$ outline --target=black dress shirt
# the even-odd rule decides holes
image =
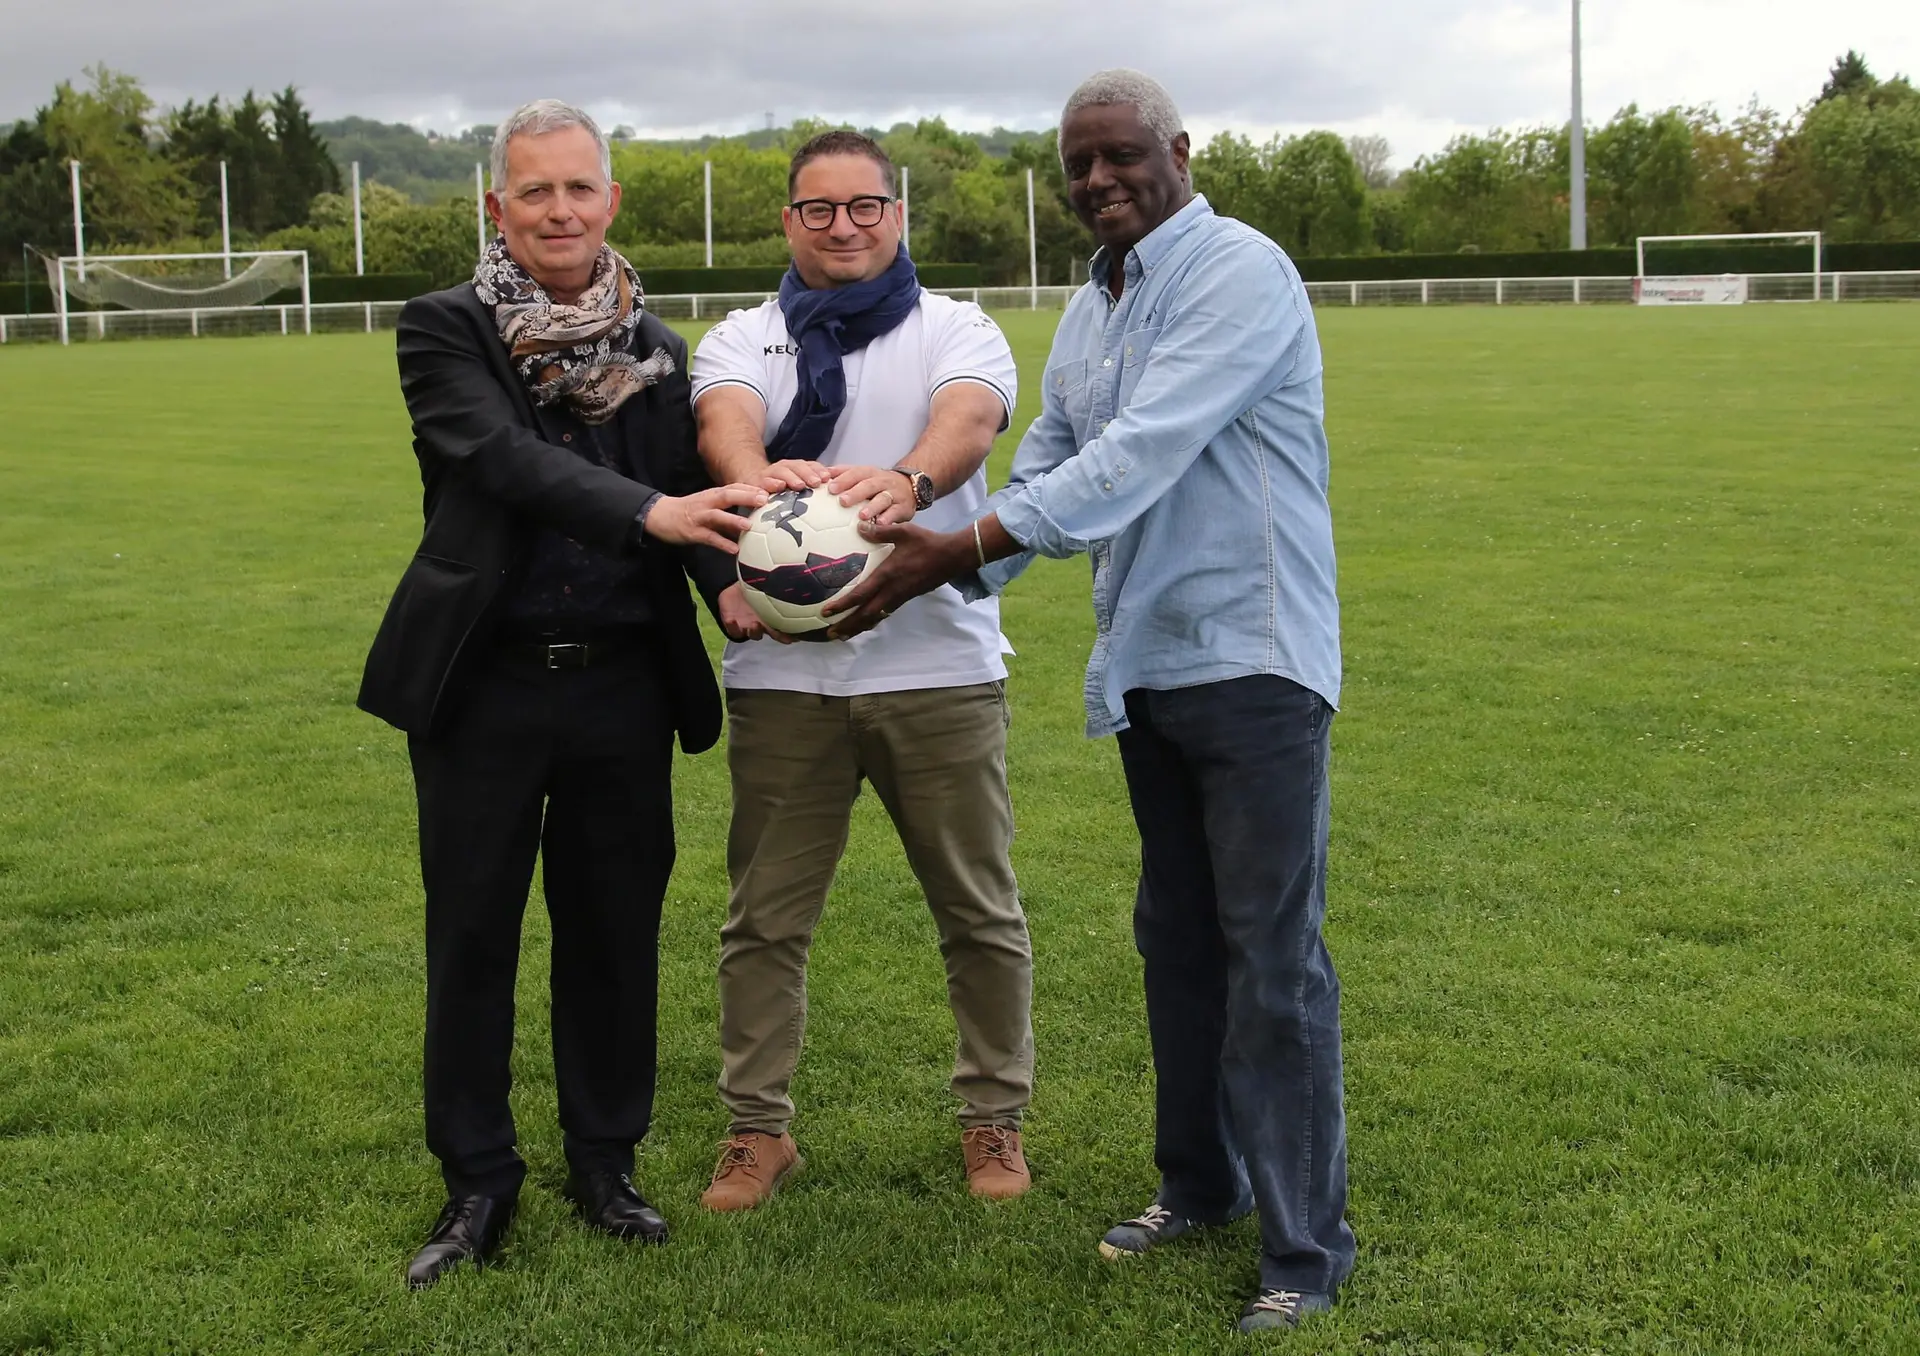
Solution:
[[[585,635],[642,627],[654,621],[641,546],[627,554],[614,558],[551,530],[540,530],[530,548],[526,569],[518,588],[507,601],[505,620],[508,630],[519,635]],[[561,445],[591,463],[636,480],[614,422],[593,426],[566,414],[548,416],[562,427]]]

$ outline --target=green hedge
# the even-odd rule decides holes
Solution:
[[[927,263],[915,265],[922,286],[937,289],[954,289],[982,287],[981,270],[978,264]]]
[[[1306,281],[1353,281],[1511,277],[1633,276],[1637,254],[1631,247],[1516,253],[1474,253],[1306,258],[1295,261]],[[1811,250],[1806,244],[1713,242],[1694,245],[1649,247],[1647,269],[1653,274],[1802,273],[1810,270]],[[1823,266],[1828,272],[1920,270],[1920,241],[1875,244],[1828,244],[1823,251]]]
[[[1432,278],[1632,276],[1636,260],[1633,249],[1606,248],[1582,251],[1334,257],[1297,259],[1301,276],[1309,281],[1364,281]],[[1811,253],[1804,245],[1726,243],[1650,249],[1648,263],[1651,273],[1806,272]],[[776,292],[785,269],[775,266],[703,269],[665,268],[641,270],[646,288],[655,294]],[[310,280],[314,303],[405,300],[433,289],[431,275],[421,273],[314,276]],[[1920,241],[1829,245],[1824,250],[1824,266],[1828,272],[1920,270]],[[53,311],[52,291],[38,276],[30,283],[0,281],[0,314]],[[978,264],[917,264],[922,284],[932,288],[966,288],[982,286]],[[274,305],[297,302],[297,290],[273,297]]]
[[[309,279],[313,303],[323,303],[406,300],[432,289],[429,274],[402,274],[336,275],[314,275]],[[51,313],[55,310],[52,290],[43,280],[37,278],[30,284],[0,281],[0,314],[26,314],[29,303],[35,313]],[[282,291],[271,298],[269,304],[296,304],[300,298],[298,288]]]
[[[643,285],[649,293],[659,295],[776,292],[786,271],[785,265],[720,268],[640,268]],[[915,263],[922,285],[931,288],[967,288],[980,286],[980,267],[973,264]]]
[[[311,300],[316,303],[327,303],[407,300],[434,289],[432,276],[423,272],[358,275],[315,275],[310,278]]]
[[[316,304],[405,301],[434,289],[432,276],[426,273],[356,274],[315,274],[309,277],[311,300]],[[269,299],[268,305],[297,304],[301,298],[298,288],[279,292]]]
[[[1899,271],[1920,270],[1920,241],[1838,244],[1826,246],[1824,252],[1827,271],[1844,272]]]
[[[643,269],[643,282],[649,291],[661,295],[688,293],[775,292],[785,271],[784,266],[703,269]],[[313,303],[401,301],[434,289],[431,276],[423,273],[365,274],[317,274],[309,278]],[[0,314],[24,314],[29,300],[36,312],[49,313],[54,309],[51,290],[37,278],[30,286],[17,282],[0,282]],[[930,263],[916,265],[923,285],[933,288],[967,288],[981,286],[979,265]],[[297,288],[273,296],[268,304],[295,304],[300,299]]]

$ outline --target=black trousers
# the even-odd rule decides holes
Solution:
[[[427,997],[424,1070],[426,1138],[452,1194],[512,1195],[525,1177],[509,1103],[515,984],[522,922],[536,856],[540,859],[551,928],[551,1026],[559,1112],[568,1162],[581,1171],[631,1172],[635,1145],[648,1130],[656,1081],[657,945],[662,901],[674,858],[670,777],[673,725],[668,692],[657,658],[644,647],[588,669],[548,670],[540,661],[504,650],[475,675],[450,728],[409,744],[417,791],[426,915]]]

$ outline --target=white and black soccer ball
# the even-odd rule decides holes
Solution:
[[[737,570],[747,601],[767,627],[804,639],[825,640],[833,618],[821,616],[821,607],[865,579],[892,550],[892,544],[871,542],[858,531],[858,507],[843,506],[835,494],[822,489],[781,491],[753,514],[739,540]]]

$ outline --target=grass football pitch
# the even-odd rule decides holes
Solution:
[[[1137,848],[1113,743],[1082,740],[1078,680],[1091,632],[1084,561],[1043,565],[1008,598],[1018,867],[1035,941],[1039,1084],[1027,1134],[1037,1189],[1000,1207],[966,1197],[946,1081],[953,1040],[931,924],[882,813],[867,796],[813,953],[809,1042],[795,1091],[808,1172],[769,1208],[741,1218],[697,1209],[718,1137],[715,970],[728,794],[718,751],[677,767],[680,854],[664,926],[661,1097],[638,1177],[677,1230],[668,1248],[642,1251],[587,1234],[564,1211],[545,1002],[546,921],[528,908],[514,1102],[532,1174],[501,1266],[409,1295],[400,1271],[441,1204],[420,1128],[421,931],[410,780],[401,737],[352,707],[362,655],[418,532],[418,492],[388,335],[0,349],[0,1351],[836,1352],[1223,1351],[1257,1273],[1251,1221],[1122,1268],[1095,1256],[1097,1235],[1151,1198],[1151,1069],[1129,919]],[[1336,741],[1330,940],[1343,980],[1357,1270],[1337,1312],[1297,1337],[1303,1351],[1894,1352],[1920,1350],[1920,794],[1920,386],[1920,307],[1778,307],[1700,311],[1473,309],[1323,313],[1348,680]],[[1054,315],[1002,315],[1022,367],[1021,429],[1032,417]]]

